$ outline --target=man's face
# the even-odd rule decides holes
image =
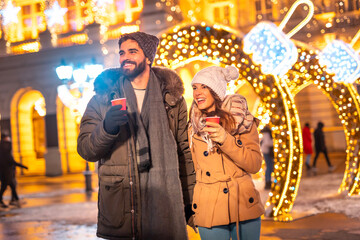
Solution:
[[[128,39],[120,45],[119,56],[120,54],[120,60],[119,58],[121,72],[126,76],[130,78],[135,78],[145,70],[149,62],[149,61],[145,56],[143,51],[135,40]]]

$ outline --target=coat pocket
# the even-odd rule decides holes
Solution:
[[[123,179],[119,180],[120,181],[112,182],[100,181],[99,192],[99,221],[104,225],[109,227],[118,228],[124,224],[125,216],[125,205],[124,192]]]
[[[255,205],[259,203],[260,197],[260,196],[258,192],[255,188],[251,188],[253,189],[247,189],[244,196],[245,196],[245,200],[247,208],[250,208]]]

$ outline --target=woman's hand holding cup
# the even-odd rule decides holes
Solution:
[[[209,136],[211,140],[220,144],[220,145],[224,143],[227,135],[225,130],[219,123],[220,118],[218,117],[210,117],[206,118],[206,126],[201,130],[204,132],[208,132]]]

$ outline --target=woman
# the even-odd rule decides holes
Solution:
[[[261,150],[263,154],[265,161],[266,165],[265,176],[265,189],[267,190],[271,188],[271,173],[273,172],[274,164],[273,140],[272,137],[271,129],[267,126],[265,126],[262,130],[261,132],[263,135],[261,142]]]
[[[194,221],[199,228],[200,235],[202,240],[226,240],[231,239],[252,240],[260,238],[261,216],[265,211],[258,192],[255,188],[250,174],[255,174],[261,169],[262,157],[260,150],[257,128],[258,120],[251,115],[247,108],[246,99],[239,95],[225,96],[227,82],[237,79],[239,75],[237,68],[233,66],[225,68],[213,66],[199,71],[192,81],[194,99],[190,112],[189,137],[192,156],[196,172],[196,182],[194,193],[192,209],[195,213]],[[211,122],[205,122],[205,117],[220,116],[220,124]]]
[[[311,169],[310,162],[311,156],[313,152],[312,145],[312,139],[310,130],[310,126],[309,123],[305,123],[305,125],[302,131],[303,141],[303,150],[306,155],[306,166],[307,170],[309,170]]]

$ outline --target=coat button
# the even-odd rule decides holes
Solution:
[[[210,172],[208,170],[206,173],[207,176],[211,176]]]
[[[195,209],[197,208],[197,204],[195,202],[193,205],[194,210]]]
[[[221,154],[221,151],[218,147],[216,151],[218,154]]]
[[[110,186],[106,185],[105,188],[106,190],[110,190]]]
[[[228,192],[228,188],[224,188],[223,191],[226,195]]]
[[[238,138],[237,143],[238,145],[242,145],[242,141],[239,139]]]
[[[207,152],[209,151],[205,151],[203,152],[204,156],[206,156],[207,157],[209,153]]]
[[[250,203],[253,203],[254,202],[254,198],[252,197],[250,197],[249,200]]]

